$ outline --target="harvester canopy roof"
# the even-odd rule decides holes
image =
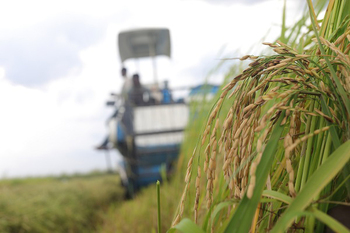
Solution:
[[[160,55],[171,57],[171,52],[170,33],[168,29],[164,28],[154,29],[156,28],[150,28],[148,29],[143,29],[131,30],[120,32],[118,38],[119,52],[122,63],[123,62],[128,59],[133,58],[152,57]]]

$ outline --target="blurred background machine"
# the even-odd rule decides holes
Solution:
[[[172,171],[173,166],[179,154],[180,148],[184,133],[183,132],[188,122],[189,116],[189,106],[182,100],[174,100],[172,96],[172,90],[169,89],[167,81],[160,87],[158,81],[155,57],[162,55],[170,58],[171,54],[171,50],[170,33],[168,29],[161,28],[159,29],[143,29],[124,31],[119,33],[118,38],[119,53],[122,64],[129,59],[148,58],[152,59],[153,69],[154,83],[146,86],[141,85],[142,75],[134,74],[132,78],[126,76],[126,68],[123,67],[122,75],[125,75],[124,84],[120,94],[113,94],[113,100],[107,102],[107,105],[116,108],[113,114],[108,120],[108,135],[102,144],[96,148],[104,150],[117,149],[123,158],[119,164],[118,169],[122,182],[128,197],[132,197],[136,191],[142,187],[168,176]]]

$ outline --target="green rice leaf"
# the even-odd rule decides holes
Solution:
[[[310,210],[317,219],[318,219],[324,223],[335,232],[344,233],[350,233],[350,231],[343,225],[333,218],[319,210],[315,208],[310,208]]]
[[[285,20],[286,22],[286,0],[284,0],[283,12],[282,19],[281,34],[280,38],[283,43],[286,43],[285,35],[286,31],[287,30]]]
[[[330,124],[331,123],[327,121],[327,122],[330,127],[330,131],[332,140],[334,147],[334,148],[338,148],[340,145],[340,140],[336,131],[335,126]],[[331,115],[330,111],[323,96],[321,96],[321,103],[323,112],[328,116],[332,116]],[[349,163],[349,162],[343,167],[342,174],[344,178],[344,179],[350,174]],[[350,180],[349,180],[347,181],[346,181],[345,185],[348,191],[348,197],[350,197]]]
[[[172,233],[179,229],[180,232],[187,233],[204,233],[204,231],[194,223],[194,222],[187,218],[186,218],[182,220],[178,223],[178,224],[166,232],[168,233]]]
[[[311,204],[313,200],[320,192],[336,175],[350,159],[350,141],[348,141],[342,145],[335,151],[329,157],[315,172],[309,179],[304,187],[299,193],[276,224],[270,233],[275,233],[282,232],[290,226],[295,218],[291,218],[290,213],[295,212],[299,212],[304,210]]]
[[[229,201],[225,202],[223,202],[217,205],[214,210],[211,217],[212,223],[212,225],[215,218],[220,211],[226,207],[228,207],[228,206],[233,204],[233,202]]]
[[[287,204],[290,204],[293,200],[292,198],[282,193],[276,191],[270,190],[264,190],[262,194],[262,196],[269,197],[283,202]]]

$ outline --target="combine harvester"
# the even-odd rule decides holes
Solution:
[[[142,104],[133,104],[130,99],[125,99],[118,95],[114,95],[116,100],[107,102],[107,105],[111,105],[115,107],[115,112],[110,118],[108,122],[109,130],[109,135],[99,149],[107,149],[111,148],[119,150],[123,160],[118,170],[121,175],[122,183],[126,190],[127,197],[132,197],[136,191],[143,187],[162,179],[161,173],[169,175],[178,156],[184,134],[183,132],[188,122],[189,116],[189,107],[182,101],[176,101],[167,99],[167,101],[149,101]],[[169,29],[140,29],[121,32],[118,37],[119,53],[122,64],[129,59],[135,59],[147,57],[153,60],[154,82],[153,86],[160,96],[162,92],[159,88],[157,77],[155,58],[162,55],[170,58],[171,54],[170,37]]]

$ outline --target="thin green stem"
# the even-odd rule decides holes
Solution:
[[[158,180],[156,184],[157,190],[157,196],[158,212],[158,233],[162,232],[161,231],[161,217],[160,202],[160,181]]]
[[[303,173],[301,183],[300,189],[302,189],[308,178],[308,172],[310,167],[310,162],[312,155],[313,145],[314,139],[312,136],[307,142],[307,148],[306,152],[304,165],[302,169],[303,169]],[[309,131],[308,134],[313,133],[315,129],[316,124],[316,120],[317,120],[315,116],[312,116],[311,119],[311,126]],[[317,108],[317,103],[314,105],[316,105],[315,108]]]
[[[302,169],[304,165],[305,160],[305,156],[300,156],[300,158],[298,168],[296,180],[295,185],[295,190],[298,192],[300,189],[301,182],[303,169]]]
[[[317,141],[316,145],[312,163],[311,163],[309,172],[308,173],[308,177],[309,175],[310,177],[320,164],[319,162],[320,160],[321,155],[321,151],[322,145],[323,145],[325,140],[324,135],[326,133],[321,133],[315,137],[318,137],[313,140]],[[318,129],[320,129],[324,127],[325,125],[324,118],[321,118],[319,121]]]
[[[305,152],[307,148],[307,141],[303,142],[302,149],[301,151],[299,164],[297,174],[295,185],[295,188],[297,192],[302,189],[302,180],[304,175],[303,174],[304,169],[306,157],[306,152]],[[311,122],[312,116],[308,116],[305,131],[305,135],[309,134],[311,125]],[[314,108],[314,101],[312,101],[309,107],[309,111],[312,112]]]

